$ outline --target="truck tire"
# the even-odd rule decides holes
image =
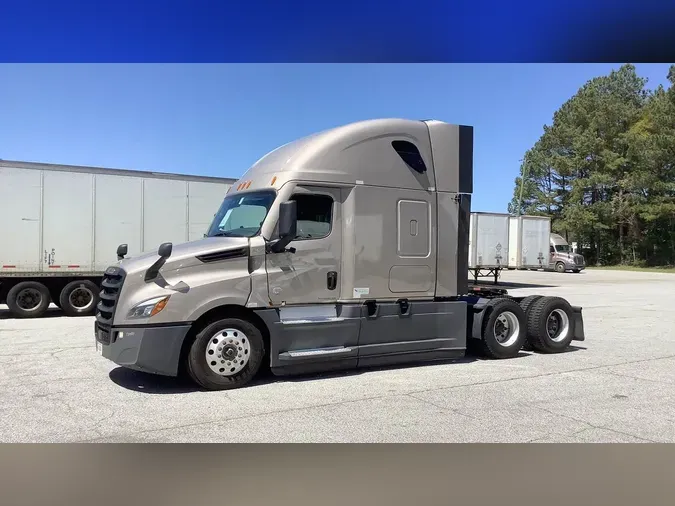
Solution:
[[[555,271],[559,273],[565,273],[566,271],[565,264],[562,262],[557,262],[555,265]]]
[[[527,321],[528,316],[533,304],[544,296],[540,295],[531,295],[526,297],[520,301],[520,305],[524,312]],[[523,350],[528,351],[533,351],[534,348],[531,342],[527,338],[523,346]]]
[[[96,284],[89,280],[76,280],[67,284],[61,291],[59,297],[59,307],[69,316],[75,316],[94,315],[99,299],[99,289]]]
[[[504,298],[498,298],[490,301],[484,311],[488,311],[482,323],[481,340],[484,354],[489,358],[498,359],[511,358],[517,356],[526,340],[526,321],[525,314],[520,305],[513,300]]]
[[[265,352],[264,339],[259,329],[249,322],[238,318],[226,318],[212,323],[208,325],[198,333],[187,355],[187,369],[190,376],[195,383],[208,390],[228,390],[242,387],[251,381],[259,371]]]
[[[42,316],[47,310],[51,301],[49,291],[45,285],[41,283],[33,281],[25,281],[17,284],[8,291],[7,298],[7,304],[11,312],[16,316],[20,318],[31,318]]]
[[[573,312],[569,303],[564,298],[547,296],[540,299],[532,305],[527,318],[527,338],[536,351],[547,353],[556,353],[564,351],[574,338],[573,325]]]

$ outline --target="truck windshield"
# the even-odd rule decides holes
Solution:
[[[263,191],[237,195],[232,195],[225,198],[214,218],[207,234],[208,237],[251,237],[258,234],[276,195],[274,191]]]
[[[557,252],[568,253],[570,252],[570,246],[566,244],[564,245],[556,245],[556,247],[555,247]]]

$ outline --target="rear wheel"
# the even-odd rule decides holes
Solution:
[[[49,291],[45,285],[41,283],[33,281],[21,282],[14,286],[8,291],[7,298],[7,304],[11,312],[17,317],[24,318],[38,317],[43,315],[47,310],[51,300]]]
[[[527,318],[527,338],[535,350],[546,353],[555,353],[563,351],[567,348],[573,339],[573,312],[571,306],[566,300],[559,297],[543,297],[533,304]]]
[[[528,316],[533,304],[544,296],[540,295],[531,295],[526,297],[520,301],[520,305],[523,310],[525,314],[526,322],[527,320]],[[534,348],[527,338],[523,346],[523,350],[529,351],[533,351]]]
[[[521,349],[526,339],[526,324],[525,313],[519,304],[510,299],[498,298],[490,301],[485,309],[488,313],[483,321],[481,336],[483,351],[487,357],[497,359],[511,358],[516,356]]]
[[[204,388],[210,390],[223,390],[239,388],[250,382],[257,374],[261,366],[265,353],[264,341],[260,330],[254,325],[247,321],[236,318],[226,318],[209,324],[198,333],[191,347],[187,357],[187,370],[193,381]]]
[[[64,312],[69,316],[77,316],[90,315],[94,314],[98,300],[98,294],[99,290],[96,284],[88,280],[77,280],[69,283],[61,290],[59,298],[59,305]]]

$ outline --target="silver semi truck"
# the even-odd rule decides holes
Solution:
[[[177,245],[163,243],[155,253],[124,259],[105,270],[94,330],[97,349],[107,358],[124,367],[172,377],[185,372],[199,385],[211,391],[245,386],[265,365],[277,376],[400,363],[462,358],[470,342],[476,343],[488,357],[500,359],[516,356],[526,343],[541,352],[558,352],[584,337],[582,310],[559,297],[537,296],[514,298],[497,288],[467,288],[470,201],[473,165],[473,128],[434,121],[383,119],[359,122],[331,129],[284,145],[261,158],[231,187],[204,239]]]
[[[585,268],[585,260],[583,255],[574,252],[568,243],[560,234],[550,234],[549,259],[549,269],[562,273],[569,271],[577,273]]]
[[[67,315],[94,315],[103,273],[110,264],[116,261],[115,249],[123,241],[133,253],[154,250],[164,241],[184,242],[203,237],[224,196],[234,180],[230,179],[101,168],[0,160],[0,304],[6,303],[15,317],[38,317],[45,314],[51,302],[62,308]]]

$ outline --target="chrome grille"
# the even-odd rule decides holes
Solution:
[[[115,267],[109,267],[105,272],[101,283],[100,300],[97,306],[96,320],[99,326],[105,328],[109,328],[112,324],[117,302],[126,274],[121,268]]]

